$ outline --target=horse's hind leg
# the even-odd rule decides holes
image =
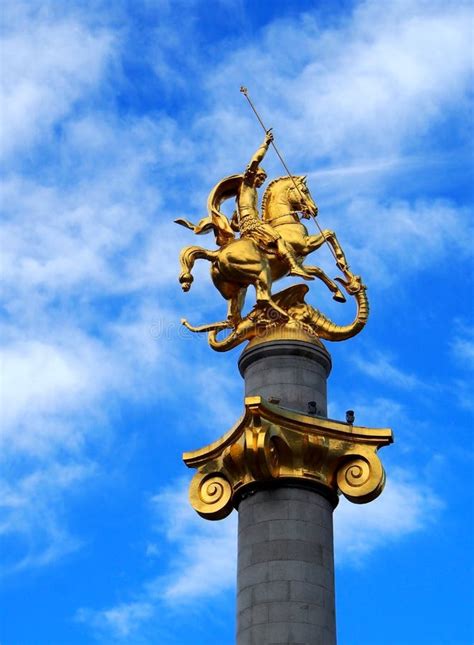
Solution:
[[[268,308],[272,309],[280,315],[282,319],[286,321],[292,317],[276,303],[271,297],[271,287],[272,283],[270,270],[268,264],[267,267],[262,270],[255,282],[256,298],[258,308],[266,309]]]
[[[268,303],[271,299],[271,287],[272,283],[270,270],[267,262],[265,262],[266,266],[261,270],[256,279],[254,284],[256,293],[256,298],[257,304],[262,305]]]
[[[217,265],[213,264],[211,268],[211,277],[215,286],[223,297],[227,302],[227,322],[235,327],[241,319],[241,312],[244,304],[247,288],[238,283],[230,282],[224,279]]]
[[[212,251],[196,246],[188,246],[181,250],[179,258],[181,268],[181,272],[179,276],[179,281],[184,292],[188,292],[193,281],[192,270],[196,259],[205,259],[212,262],[216,260],[218,256],[218,251]]]
[[[346,302],[346,298],[335,282],[328,277],[322,269],[316,266],[306,266],[305,269],[308,273],[317,277],[322,280],[329,289],[333,294],[333,299],[339,302]]]
[[[236,294],[231,297],[228,302],[228,312],[227,317],[230,323],[231,322],[235,327],[241,319],[241,314],[244,304],[246,295],[247,287],[242,287],[237,290]]]

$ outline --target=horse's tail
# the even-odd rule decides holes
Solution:
[[[212,262],[216,260],[218,256],[218,251],[210,251],[198,246],[187,246],[181,252],[179,258],[181,268],[181,272],[179,277],[179,281],[184,292],[189,291],[194,278],[193,277],[191,272],[196,259],[205,259]]]

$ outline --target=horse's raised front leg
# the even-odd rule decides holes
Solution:
[[[306,241],[306,247],[304,250],[310,253],[320,248],[325,241],[329,243],[334,253],[338,268],[343,272],[348,269],[348,264],[344,253],[339,243],[335,233],[331,230],[325,229],[321,234],[312,236],[307,236]]]
[[[309,235],[304,238],[305,245],[301,248],[300,253],[305,256],[320,248],[325,241],[324,235],[321,234],[317,235]]]
[[[339,269],[343,272],[347,271],[349,268],[345,255],[340,245],[335,233],[332,231],[327,230],[324,231],[326,239],[329,243],[333,249],[335,254],[336,259],[336,263]]]
[[[339,302],[346,302],[346,298],[335,282],[329,278],[325,272],[319,267],[315,266],[305,266],[306,272],[317,277],[324,282],[324,283],[329,289],[333,294],[333,299]]]

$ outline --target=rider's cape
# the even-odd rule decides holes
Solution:
[[[209,194],[207,204],[208,215],[199,221],[197,225],[183,218],[176,219],[175,222],[182,225],[198,234],[204,234],[213,231],[216,237],[216,242],[220,247],[225,246],[235,239],[235,235],[233,227],[226,215],[220,211],[221,204],[228,199],[236,197],[243,180],[243,174],[227,176],[216,184]]]

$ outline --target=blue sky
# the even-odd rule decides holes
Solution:
[[[236,366],[239,350],[219,356],[178,324],[183,315],[196,324],[221,319],[226,306],[212,287],[205,262],[198,266],[192,292],[183,295],[177,281],[179,248],[194,242],[192,234],[172,224],[178,215],[195,219],[204,214],[207,192],[220,177],[242,171],[262,134],[238,88],[247,85],[293,172],[308,175],[308,185],[320,209],[320,225],[336,230],[354,271],[366,279],[371,306],[369,325],[357,339],[329,346],[335,364],[329,382],[329,415],[339,419],[351,407],[360,425],[392,426],[397,443],[381,452],[388,476],[387,488],[376,502],[360,507],[342,501],[335,513],[339,644],[472,644],[473,559],[472,554],[473,377],[472,72],[472,8],[463,0],[334,2],[160,1],[4,1],[2,9],[2,312],[1,539],[2,573],[1,645],[113,643],[178,645],[233,642],[236,517],[210,524],[193,513],[186,498],[190,474],[181,461],[181,451],[200,447],[221,435],[241,415],[243,388]],[[313,285],[313,303],[342,323],[352,320],[352,305],[335,305],[321,286]],[[332,275],[337,275],[327,249],[313,258]],[[265,162],[270,178],[283,174],[274,153]]]

